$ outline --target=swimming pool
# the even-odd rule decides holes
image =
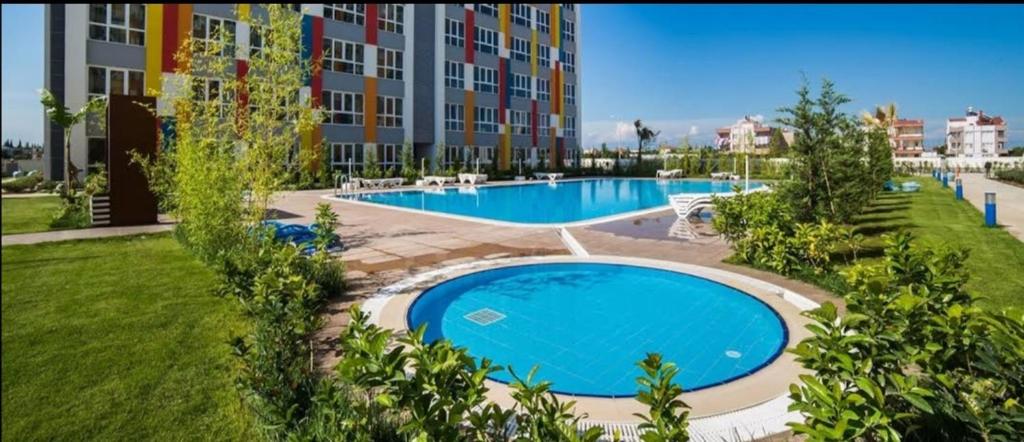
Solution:
[[[636,364],[649,352],[658,352],[681,369],[676,379],[687,392],[714,386],[748,375],[774,361],[788,341],[788,331],[781,317],[765,303],[736,289],[699,277],[662,269],[620,264],[596,263],[546,263],[511,266],[476,272],[441,283],[423,292],[408,309],[406,319],[410,329],[427,323],[426,338],[429,342],[443,337],[467,348],[474,357],[485,357],[524,376],[535,365],[539,365],[537,379],[551,381],[555,392],[582,396],[627,397],[636,395],[635,378],[643,373]],[[503,383],[513,381],[508,371],[494,372],[492,379]]]
[[[664,206],[668,204],[667,195],[681,193],[696,193],[729,192],[736,183],[727,181],[624,179],[595,179],[575,180],[552,183],[543,182],[517,185],[503,185],[468,188],[367,193],[345,198],[391,206],[516,223],[543,224],[565,224]],[[751,188],[761,187],[761,183],[751,181]]]

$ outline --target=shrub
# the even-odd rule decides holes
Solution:
[[[774,193],[758,192],[743,194],[739,193],[731,198],[714,197],[716,215],[712,221],[715,228],[732,246],[738,258],[747,263],[766,268],[784,275],[790,275],[804,267],[819,275],[831,269],[833,256],[842,245],[856,250],[858,237],[851,234],[849,229],[824,220],[814,223],[796,223],[791,209],[784,200]]]
[[[1005,169],[996,171],[995,174],[996,178],[1000,180],[1014,182],[1020,184],[1024,184],[1024,169],[1018,168],[1012,169]]]
[[[919,250],[912,247],[910,234],[886,235],[885,259],[877,265],[856,265],[846,275],[851,291],[845,295],[848,313],[841,318],[831,302],[804,314],[815,322],[806,327],[814,334],[790,350],[804,367],[813,371],[815,375],[801,375],[802,385],[791,385],[792,409],[804,413],[805,422],[789,424],[795,432],[816,440],[1014,440],[1024,433],[1024,364],[1024,316],[1017,312],[987,312],[975,306],[976,299],[962,290],[968,279],[963,267],[968,254],[962,250]]]
[[[5,181],[1,185],[4,192],[18,193],[34,191],[43,181],[42,176],[36,175],[28,176],[15,178],[11,180]]]
[[[53,216],[50,222],[50,227],[56,229],[72,229],[85,228],[91,226],[91,214],[89,210],[89,197],[84,195],[76,195],[78,196],[64,197],[61,198],[62,203],[58,210]]]

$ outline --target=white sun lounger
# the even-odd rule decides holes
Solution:
[[[457,177],[459,183],[464,183],[473,185],[486,183],[488,176],[487,174],[459,173]]]
[[[448,183],[451,183],[455,181],[455,177],[441,176],[425,176],[422,181],[423,181],[423,185],[428,186],[434,184],[439,186],[443,186]]]
[[[656,175],[657,178],[673,178],[680,177],[683,172],[681,169],[673,169],[669,170],[657,170]]]
[[[534,176],[538,179],[547,179],[552,182],[563,178],[565,174],[561,173],[534,172]]]
[[[738,194],[734,192],[725,192],[721,193],[685,193],[669,195],[669,203],[679,218],[687,218],[692,215],[697,213],[706,208],[713,206],[712,197],[716,196],[724,198],[729,198]],[[769,186],[762,186],[757,188],[749,190],[748,193],[770,191]]]

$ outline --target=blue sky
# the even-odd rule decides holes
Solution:
[[[792,5],[587,5],[582,7],[581,44],[583,145],[634,143],[631,122],[638,117],[662,132],[662,140],[675,143],[688,134],[692,143],[709,143],[715,127],[726,125],[745,115],[760,115],[770,122],[776,115],[776,107],[793,104],[803,71],[814,86],[826,75],[855,100],[845,108],[852,113],[896,101],[902,117],[925,119],[927,146],[942,143],[945,118],[961,115],[968,104],[1008,119],[1010,146],[1024,145],[1024,18],[1024,7],[1017,5],[964,6],[960,5],[858,5],[836,6]],[[36,92],[43,84],[43,6],[4,4],[2,12],[2,138],[42,141],[42,116]]]

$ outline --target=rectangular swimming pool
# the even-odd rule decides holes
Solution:
[[[668,205],[668,195],[682,193],[722,193],[731,191],[736,182],[703,180],[669,180],[610,178],[574,180],[551,183],[543,182],[509,185],[494,185],[471,188],[464,187],[433,190],[418,190],[368,193],[343,197],[352,200],[425,211],[513,223],[532,224],[568,224],[656,208]],[[751,181],[751,188],[761,187],[762,183]]]

